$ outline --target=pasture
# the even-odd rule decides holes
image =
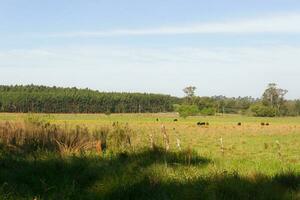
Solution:
[[[191,117],[184,119],[173,113],[159,114],[115,114],[109,115],[93,114],[19,114],[1,113],[0,118],[0,124],[8,121],[12,123],[23,121],[31,116],[62,127],[85,127],[90,131],[105,127],[110,128],[114,122],[129,127],[131,134],[130,149],[121,152],[97,154],[93,153],[62,155],[46,151],[41,151],[26,155],[8,155],[3,150],[1,154],[0,169],[0,198],[5,199],[136,199],[300,199],[300,117],[268,118],[261,118],[236,115],[212,116],[208,117],[200,116]],[[198,126],[196,122],[208,122],[210,125]],[[168,150],[165,149],[165,137],[168,137]],[[270,124],[262,127],[261,122]]]

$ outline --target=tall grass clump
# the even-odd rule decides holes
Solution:
[[[124,155],[132,151],[133,151],[132,136],[133,138],[134,132],[129,126],[127,123],[124,125],[117,123],[112,127],[107,135],[107,144],[109,152],[113,154],[122,154]]]
[[[61,126],[38,120],[29,119],[22,122],[10,122],[0,123],[0,145],[1,149],[10,152],[14,152],[28,154],[40,151],[53,152],[57,152],[62,155],[75,154],[79,154],[89,152],[95,152],[101,155],[108,149],[117,152],[123,152],[131,147],[131,136],[132,130],[127,125],[123,126],[119,125],[111,128],[105,127],[98,128],[92,131],[87,128],[88,127],[78,125],[74,127]]]

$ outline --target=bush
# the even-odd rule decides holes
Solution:
[[[210,116],[215,114],[215,109],[213,108],[205,108],[203,109],[199,112],[203,115],[209,115]]]
[[[176,105],[175,108],[175,110],[179,113],[180,117],[187,118],[185,117],[197,115],[199,112],[199,110],[197,106],[195,105]]]
[[[275,117],[276,115],[276,109],[271,107],[259,104],[257,104],[252,106],[251,107],[251,111],[253,112],[254,116],[261,117]]]

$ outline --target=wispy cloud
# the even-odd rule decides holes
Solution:
[[[278,15],[236,20],[216,22],[202,23],[198,23],[187,25],[169,26],[157,27],[156,28],[128,29],[100,30],[96,31],[85,31],[65,32],[51,33],[42,36],[53,37],[96,37],[131,36],[136,36],[159,35],[170,35],[193,34],[234,34],[232,33],[241,34],[270,33],[300,33],[300,13],[294,13],[292,14]]]
[[[239,47],[226,47],[194,48],[187,47],[169,48],[148,48],[117,46],[75,46],[27,49],[5,50],[0,51],[0,68],[54,68],[61,68],[104,69],[110,71],[114,68],[128,70],[145,68],[158,70],[164,68],[168,69],[177,68],[177,71],[184,70],[188,68],[192,70],[208,71],[213,67],[219,70],[225,69],[225,73],[229,69],[233,70],[238,69],[242,71],[249,70],[258,70],[261,72],[267,72],[273,68],[277,68],[272,73],[287,71],[291,71],[298,70],[299,57],[300,53],[300,47],[279,45],[281,46]]]
[[[299,77],[300,48],[291,46],[275,46],[243,47],[233,48],[229,47],[217,48],[163,48],[141,48],[123,47],[74,46],[70,47],[57,47],[26,50],[0,51],[0,79],[3,84],[32,83],[53,85],[89,87],[97,89],[112,91],[142,91],[168,93],[181,96],[181,88],[188,84],[192,84],[198,87],[201,95],[207,95],[224,94],[230,96],[245,95],[260,96],[263,89],[268,82],[276,82],[290,91],[289,97],[299,98],[299,81]]]

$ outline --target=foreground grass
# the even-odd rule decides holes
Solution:
[[[101,127],[111,127],[112,122],[128,123],[133,131],[130,150],[102,153],[88,152],[62,155],[58,152],[39,150],[30,153],[1,151],[0,166],[0,199],[145,199],[300,199],[300,125],[300,118],[280,118],[270,119],[235,116],[205,117],[194,117],[173,122],[177,116],[172,114],[120,115],[69,115],[36,115],[54,124],[74,126],[76,125],[85,126],[91,130]],[[170,141],[170,150],[166,151],[162,148],[149,148],[149,138],[151,134],[156,147],[164,147],[161,125],[165,125]],[[28,115],[1,114],[0,119],[4,120],[18,121],[24,119]],[[207,127],[200,127],[196,126],[196,121],[207,121],[211,124]],[[268,127],[260,126],[260,122],[268,122],[272,125]],[[177,140],[180,140],[182,150],[177,149]],[[242,126],[237,126],[236,122],[242,122]],[[155,119],[159,117],[159,123]]]
[[[138,153],[126,154],[108,158],[101,158],[93,156],[74,156],[62,158],[52,154],[40,154],[38,158],[22,157],[7,155],[2,155],[0,164],[1,168],[0,180],[1,184],[0,193],[2,199],[115,199],[299,199],[299,188],[300,178],[299,174],[292,172],[283,172],[272,176],[268,176],[261,174],[254,174],[251,176],[242,176],[237,172],[233,173],[221,172],[210,172],[210,175],[202,174],[201,170],[205,169],[212,161],[206,158],[200,157],[195,157],[189,165],[183,158],[185,154],[171,153],[165,153],[159,150],[155,151],[144,150]]]

